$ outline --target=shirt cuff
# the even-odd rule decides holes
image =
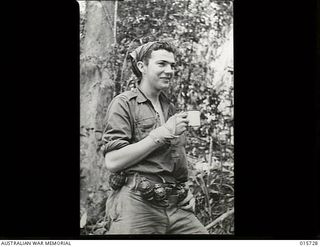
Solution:
[[[130,142],[123,140],[113,140],[115,141],[110,141],[104,145],[103,156],[105,156],[107,152],[110,152],[111,151],[120,149],[130,144],[128,143]]]

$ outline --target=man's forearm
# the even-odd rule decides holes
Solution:
[[[152,152],[158,148],[162,144],[158,144],[149,136],[147,136],[147,137],[140,141],[136,143],[128,145],[118,150],[116,150],[106,153],[105,158],[105,162],[107,169],[108,169],[112,172],[116,172],[122,170],[131,166],[137,163],[142,160],[146,157]]]

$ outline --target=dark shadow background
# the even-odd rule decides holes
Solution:
[[[319,114],[320,110],[319,75],[319,36],[319,19],[315,18],[319,10],[319,0],[294,4],[276,3],[259,6],[255,3],[234,1],[235,53],[235,213],[235,236],[211,236],[205,237],[177,236],[181,239],[319,239],[320,234],[319,221]],[[42,4],[25,2],[13,7],[15,14],[11,19],[5,38],[4,52],[9,51],[3,59],[7,77],[4,81],[2,94],[3,124],[2,132],[7,138],[3,142],[5,156],[2,160],[1,182],[2,187],[0,239],[79,239],[79,233],[79,63],[78,54],[79,48],[78,9],[76,1],[62,4]],[[139,238],[174,239],[169,236],[140,236]],[[113,238],[133,238],[133,236],[115,236]],[[86,236],[87,239],[96,237]]]

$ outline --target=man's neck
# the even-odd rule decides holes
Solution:
[[[161,90],[155,90],[150,87],[148,83],[145,83],[141,82],[139,88],[140,86],[140,88],[145,95],[153,104],[157,104],[158,101],[159,103],[159,96],[161,92]]]

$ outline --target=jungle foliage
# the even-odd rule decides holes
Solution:
[[[193,0],[126,0],[117,2],[116,25],[113,24],[114,20],[108,19],[116,34],[116,41],[112,46],[112,51],[108,57],[101,60],[101,66],[111,71],[111,77],[114,82],[114,96],[135,86],[136,79],[131,71],[128,56],[129,52],[141,44],[151,41],[162,39],[170,40],[178,47],[177,62],[177,68],[174,81],[168,95],[179,110],[201,110],[201,127],[189,129],[186,149],[188,157],[190,173],[189,185],[196,198],[196,215],[212,234],[234,234],[234,220],[233,216],[234,204],[233,112],[233,61],[226,52],[225,44],[232,38],[233,18],[233,1]],[[101,217],[98,221],[85,225],[82,230],[84,234],[103,234],[107,233],[105,218]],[[82,13],[80,23],[81,41],[85,35],[85,15]],[[223,63],[226,59],[230,62]]]

